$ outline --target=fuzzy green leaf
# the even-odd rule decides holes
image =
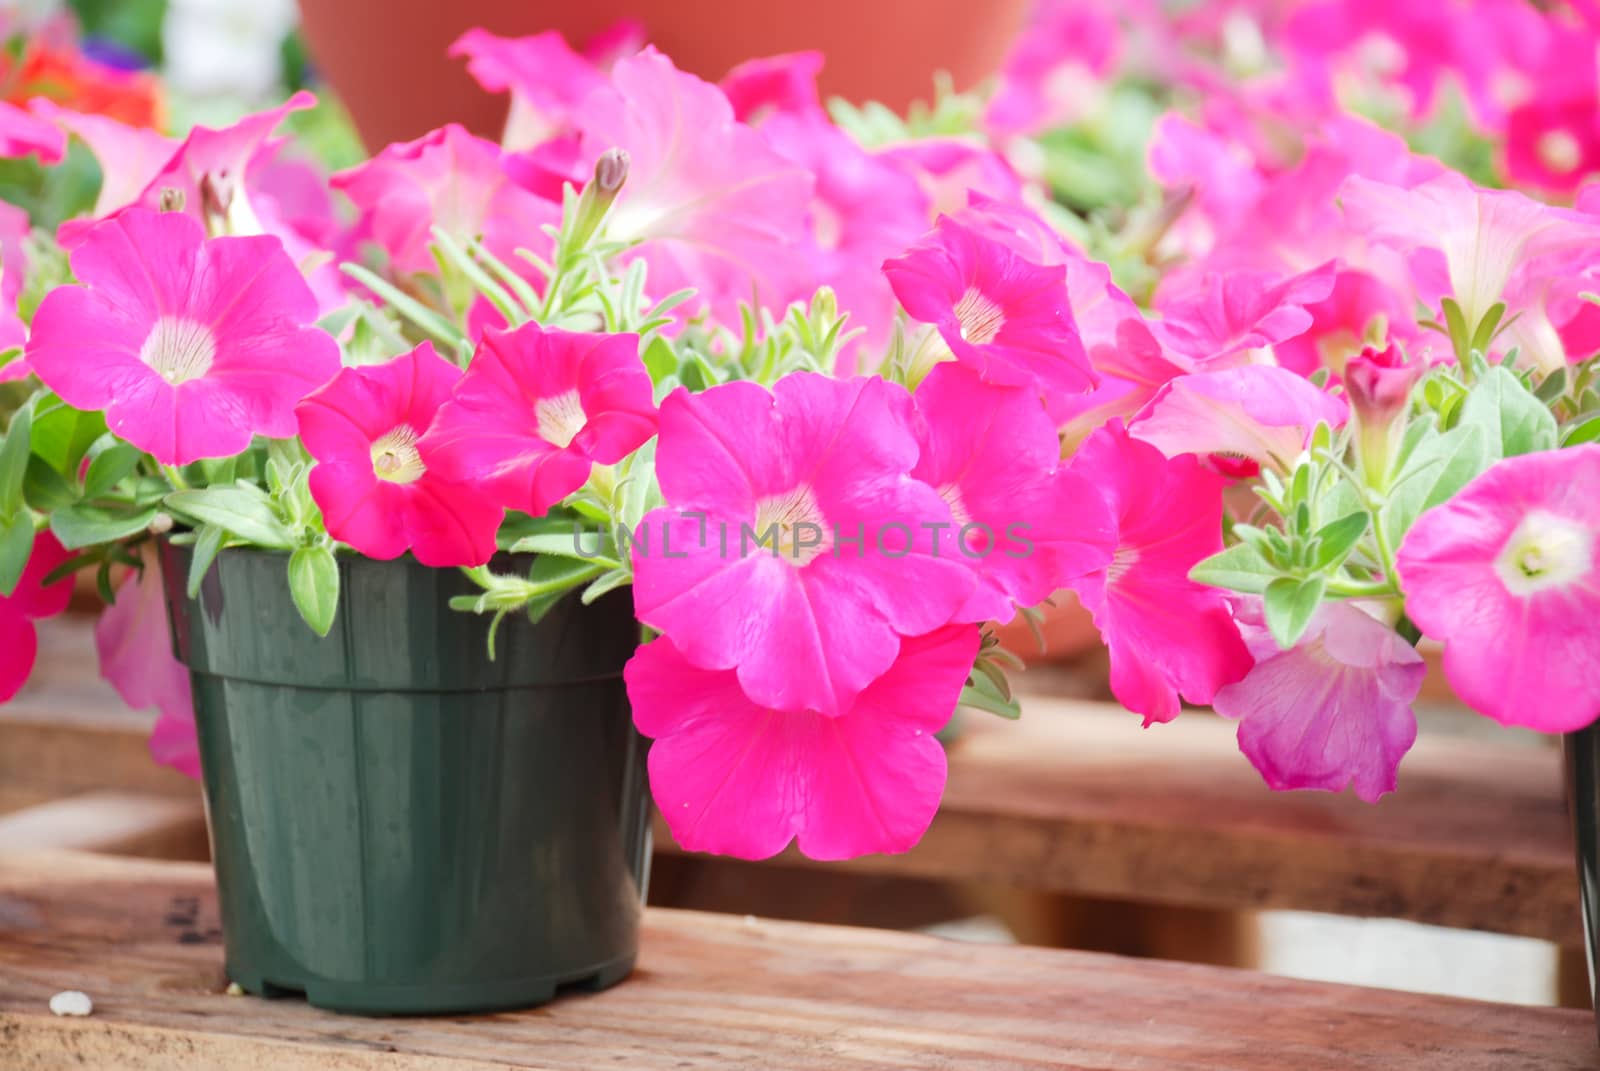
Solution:
[[[293,600],[302,617],[318,636],[327,636],[332,626],[337,610],[340,590],[340,577],[334,553],[326,546],[318,545],[298,548],[290,555],[288,566],[288,580]]]
[[[1320,576],[1303,579],[1282,576],[1268,584],[1263,594],[1263,603],[1268,627],[1275,641],[1284,651],[1294,647],[1320,604],[1325,587],[1325,580]]]

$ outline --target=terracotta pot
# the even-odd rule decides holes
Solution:
[[[649,40],[684,68],[712,81],[746,58],[817,48],[827,56],[822,92],[858,101],[879,100],[897,109],[931,94],[934,71],[949,70],[959,88],[969,87],[995,70],[1023,21],[1030,0],[693,0],[592,0],[584,4],[529,0],[300,0],[305,40],[318,70],[345,102],[369,148],[415,137],[448,121],[458,121],[484,136],[497,136],[505,114],[506,98],[483,93],[467,76],[462,62],[445,56],[446,47],[463,31],[477,25],[508,36],[558,29],[576,46],[624,17],[643,21]]]

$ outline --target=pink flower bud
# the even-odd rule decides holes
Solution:
[[[1424,370],[1420,364],[1408,362],[1397,346],[1392,343],[1381,351],[1369,345],[1347,363],[1343,378],[1352,406],[1363,425],[1371,427],[1386,426],[1405,410],[1412,388],[1421,377]]]
[[[614,193],[621,188],[628,175],[630,160],[629,154],[623,149],[614,147],[605,151],[596,162],[593,179],[603,193]]]

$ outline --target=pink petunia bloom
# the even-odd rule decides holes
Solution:
[[[421,462],[450,480],[474,483],[495,504],[540,517],[587,481],[593,464],[615,464],[649,439],[657,428],[651,381],[638,355],[638,336],[568,332],[531,323],[511,331],[488,330],[456,388],[419,444]]]
[[[1047,267],[1025,259],[1008,246],[983,236],[948,217],[942,217],[933,233],[906,253],[883,264],[897,298],[914,320],[934,324],[956,358],[979,372],[987,381],[1015,385],[1035,385],[1045,393],[1084,393],[1094,386],[1097,378],[1089,365],[1068,301],[1064,266]]]
[[[997,201],[1019,204],[1023,198],[1022,180],[1008,162],[997,153],[968,139],[953,137],[932,137],[912,140],[880,151],[877,155],[914,177],[922,188],[930,207],[929,224],[942,215],[953,215],[968,205],[974,194]]]
[[[615,146],[630,154],[630,174],[611,210],[606,227],[609,238],[639,244],[632,254],[647,262],[649,292],[659,297],[688,286],[697,290],[699,305],[709,307],[722,322],[737,323],[737,304],[753,300],[775,308],[813,289],[802,256],[795,255],[806,233],[805,220],[813,186],[810,173],[771,150],[755,130],[735,120],[731,105],[720,89],[674,67],[666,57],[650,48],[617,63],[610,86],[591,94],[573,118],[590,159]]]
[[[656,468],[667,507],[648,513],[633,545],[635,607],[640,620],[666,633],[689,661],[706,669],[736,669],[740,686],[761,707],[839,715],[860,691],[894,664],[902,636],[919,635],[949,623],[970,597],[977,582],[969,563],[956,549],[950,508],[934,489],[909,475],[918,458],[912,398],[904,389],[878,378],[840,379],[798,372],[782,378],[770,392],[751,382],[731,382],[694,396],[680,388],[663,402]]]
[[[1129,424],[1129,433],[1171,457],[1186,454],[1220,454],[1247,459],[1285,473],[1291,470],[1319,422],[1340,429],[1348,419],[1348,404],[1294,373],[1271,365],[1248,365],[1244,367],[1179,376],[1164,386],[1140,416]]]
[[[1371,274],[1361,271],[1339,270],[1332,290],[1326,299],[1305,306],[1313,321],[1305,333],[1274,343],[1274,352],[1282,366],[1307,377],[1323,367],[1337,372],[1346,361],[1375,339],[1398,339],[1420,346],[1428,341],[1415,325],[1414,315],[1408,307],[1404,294]]]
[[[428,467],[419,454],[418,443],[463,374],[425,342],[411,352],[379,365],[343,368],[331,381],[302,400],[296,408],[301,439],[316,462],[309,475],[310,492],[322,512],[329,534],[370,558],[390,560],[410,550],[421,564],[433,567],[478,566],[493,557],[503,509],[486,498],[477,484],[452,481]]]
[[[897,660],[834,718],[811,710],[779,711],[752,700],[742,691],[735,671],[697,668],[664,637],[641,647],[624,673],[637,729],[654,740],[648,760],[652,792],[677,842],[686,849],[757,859],[773,856],[797,838],[801,852],[814,859],[837,860],[873,853],[900,853],[916,845],[935,815],[946,781],[946,756],[934,736],[951,716],[978,649],[978,630],[971,626],[951,626],[903,641]]]
[[[189,672],[174,656],[162,573],[151,548],[142,553],[142,567],[129,573],[118,589],[116,600],[100,614],[95,627],[95,641],[100,674],[132,710],[156,710],[159,716],[149,743],[154,760],[198,780],[201,772]]]
[[[1251,600],[1237,615],[1256,663],[1247,676],[1216,691],[1212,705],[1219,714],[1239,722],[1238,745],[1273,790],[1312,789],[1338,792],[1351,785],[1358,797],[1370,803],[1396,788],[1398,763],[1415,742],[1417,728],[1412,706],[1426,676],[1426,665],[1411,645],[1390,628],[1349,602],[1328,602],[1319,608],[1294,649],[1280,650],[1265,624],[1258,600]]]
[[[1331,262],[1285,279],[1270,273],[1234,272],[1212,274],[1187,291],[1163,293],[1160,305],[1164,318],[1155,330],[1169,348],[1201,366],[1224,366],[1252,361],[1252,352],[1302,334],[1313,322],[1305,307],[1326,298],[1334,285],[1335,265]]]
[[[22,346],[26,340],[27,328],[18,315],[17,305],[27,273],[27,257],[23,243],[30,231],[30,223],[25,210],[0,201],[0,352]],[[27,363],[19,357],[0,368],[0,383],[27,375]]]
[[[1088,113],[1097,96],[1096,92],[1111,72],[1120,55],[1122,32],[1111,4],[1065,0],[1037,4],[1030,24],[1018,37],[1003,65],[997,89],[985,112],[984,121],[990,132],[1001,134],[1030,134],[1048,127],[1065,126]]]
[[[1407,190],[1357,177],[1347,180],[1340,194],[1347,220],[1375,240],[1412,253],[1412,271],[1420,300],[1432,307],[1442,294],[1450,294],[1460,306],[1470,331],[1491,307],[1506,298],[1514,279],[1524,287],[1537,280],[1543,265],[1567,252],[1590,247],[1600,238],[1600,222],[1583,214],[1549,206],[1516,192],[1478,189],[1457,174],[1447,174]],[[1508,307],[1508,317],[1519,309]]]
[[[1600,632],[1600,444],[1506,458],[1472,481],[1453,499],[1422,514],[1405,537],[1396,559],[1408,615],[1426,636],[1444,643],[1444,672],[1457,695],[1472,708],[1503,723],[1552,732],[1573,731],[1592,723],[1600,713],[1600,682],[1592,671],[1593,654]]]
[[[801,51],[747,60],[731,69],[719,83],[739,121],[758,126],[773,116],[814,117],[826,120],[816,82],[825,60],[823,54],[816,51]]]
[[[811,206],[811,236],[804,244],[816,281],[834,288],[842,310],[851,314],[849,328],[866,327],[865,346],[878,350],[888,341],[897,305],[880,265],[885,259],[906,248],[926,231],[927,202],[914,180],[889,163],[868,153],[822,115],[779,114],[768,119],[761,132],[775,151],[815,174],[816,181]]]
[[[36,312],[25,354],[35,373],[70,405],[81,410],[105,410],[109,429],[165,464],[183,465],[201,458],[232,456],[245,448],[255,434],[284,439],[295,434],[294,403],[335,374],[341,359],[334,339],[310,325],[316,314],[316,300],[275,237],[206,238],[199,224],[187,215],[131,209],[92,229],[71,256],[73,272],[84,285],[56,287]]]
[[[1052,422],[1032,389],[985,384],[972,369],[947,361],[936,366],[916,390],[921,456],[911,475],[936,488],[950,507],[961,552],[975,559],[980,584],[956,618],[965,621],[1010,621],[1016,606],[1037,606],[1071,579],[1108,565],[1113,548],[1112,521],[1098,490],[1081,475],[1060,467],[1060,445]]]
[[[129,125],[107,116],[75,112],[42,98],[33,101],[30,106],[32,111],[82,140],[99,164],[102,172],[102,184],[91,214],[94,219],[101,219],[135,201],[178,150],[180,142],[147,127]],[[78,221],[68,221],[69,234],[81,231]]]
[[[66,138],[56,126],[11,103],[0,99],[0,159],[11,159],[34,155],[44,164],[51,165],[60,162],[66,151]]]
[[[589,93],[607,84],[605,74],[595,63],[573,50],[559,31],[551,30],[525,37],[502,38],[480,28],[469,29],[449,47],[449,55],[466,57],[469,74],[485,89],[493,93],[510,92],[511,103],[502,143],[509,151],[528,149],[562,132],[575,109]]]
[[[12,595],[0,599],[0,650],[5,654],[0,659],[0,704],[12,699],[29,679],[37,654],[37,635],[33,621],[58,615],[66,610],[72,595],[73,583],[70,575],[48,585],[44,583],[47,576],[71,557],[48,529],[36,535],[30,558]]]
[[[411,142],[390,145],[370,161],[332,176],[333,187],[343,191],[362,213],[356,239],[374,241],[388,254],[394,272],[405,274],[438,271],[430,250],[432,228],[438,227],[458,240],[482,238],[489,252],[519,268],[523,262],[513,254],[518,247],[543,252],[551,244],[542,227],[559,222],[559,206],[514,183],[503,165],[504,155],[496,144],[473,135],[457,124],[449,124]]]
[[[1111,653],[1111,687],[1118,701],[1150,722],[1172,720],[1180,712],[1179,697],[1196,704],[1209,703],[1220,688],[1244,677],[1253,662],[1220,591],[1197,584],[1187,576],[1197,563],[1222,549],[1222,478],[1202,468],[1193,455],[1167,459],[1154,447],[1134,439],[1113,422],[1090,436],[1078,450],[1069,467],[1092,481],[1106,497],[1116,530],[1116,548],[1109,566],[1069,584],[1092,615]]]

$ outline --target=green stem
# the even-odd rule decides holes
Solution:
[[[189,490],[190,486],[176,466],[161,464],[161,470],[176,491]]]

